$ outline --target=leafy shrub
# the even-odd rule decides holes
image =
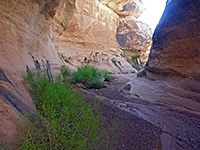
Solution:
[[[85,65],[86,66],[82,66],[77,69],[77,71],[72,74],[72,83],[76,84],[77,83],[82,83],[88,88],[101,88],[105,87],[105,86],[103,82],[104,78],[107,81],[109,81],[114,78],[110,74],[109,76],[109,72],[105,70],[101,70],[93,66]]]
[[[123,74],[129,74],[129,72],[123,72]]]
[[[114,78],[111,74],[113,73],[106,71],[108,70],[101,70],[101,75],[104,77],[105,81],[110,81],[114,79]]]
[[[37,117],[35,117],[33,122],[27,121],[25,125],[21,127],[23,131],[26,131],[26,137],[24,138],[24,142],[20,148],[20,149],[25,150],[38,150],[42,149],[47,150],[81,150],[92,149],[90,150],[98,149],[104,147],[103,149],[109,149],[108,144],[109,139],[107,137],[107,133],[104,132],[103,127],[103,123],[101,111],[101,107],[102,103],[101,100],[97,100],[90,103],[85,103],[84,99],[79,93],[75,93],[71,88],[69,84],[64,84],[59,76],[54,84],[50,82],[45,74],[35,73],[29,72],[27,76],[25,76],[25,80],[30,92],[31,96],[36,104],[37,112]]]
[[[135,71],[130,72],[133,73],[133,74],[137,72]]]
[[[126,50],[122,52],[124,53],[121,54],[121,56],[126,58],[127,62],[131,64],[133,67],[134,68],[139,71],[140,70],[144,67],[144,62],[141,62],[140,57],[139,55],[131,56],[131,54]]]

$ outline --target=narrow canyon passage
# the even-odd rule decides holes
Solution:
[[[199,100],[200,96],[199,92],[200,88],[199,79],[199,65],[200,59],[199,55],[200,25],[199,11],[200,5],[200,1],[190,1],[186,0],[182,1],[168,0],[166,8],[162,17],[153,35],[153,42],[148,61],[143,70],[138,73],[137,76],[126,75],[118,76],[114,84],[108,85],[108,88],[96,91],[94,89],[89,91],[95,94],[103,96],[107,100],[114,106],[133,115],[143,119],[159,128],[162,131],[159,133],[160,139],[160,148],[164,150],[172,150],[183,149],[196,150],[200,149],[200,105]]]
[[[102,98],[106,104],[103,108],[103,114],[108,124],[112,121],[113,117],[117,119],[116,127],[117,141],[118,142],[115,146],[115,150],[189,150],[200,150],[200,14],[200,0],[167,0],[164,12],[154,32],[150,28],[147,24],[140,20],[140,18],[145,10],[142,0],[16,0],[0,0],[0,105],[0,149],[7,144],[15,149],[22,143],[17,130],[19,117],[25,118],[27,114],[32,120],[38,110],[33,97],[30,93],[24,81],[24,75],[29,73],[34,70],[47,73],[49,80],[51,86],[57,80],[53,78],[60,74],[63,70],[71,75],[68,80],[73,84],[72,88],[77,87],[77,84],[83,85],[86,83],[72,83],[72,74],[77,71],[79,66],[94,66],[100,69],[105,69],[100,74],[105,76],[99,76],[89,84],[81,88],[90,88],[95,80],[104,88],[104,81],[107,88],[97,89],[80,89],[85,95],[86,100],[97,98]],[[112,74],[115,78],[112,82],[107,82],[105,78]],[[83,75],[87,78],[89,71]],[[95,73],[89,78],[95,77]],[[100,73],[99,69],[96,73]]]
[[[188,104],[194,105],[192,101],[188,102],[189,104],[183,102],[182,106],[170,104],[159,98],[163,98],[163,93],[161,91],[162,85],[157,92],[152,85],[156,83],[150,83],[154,81],[143,81],[144,79],[137,78],[136,75],[117,75],[113,83],[107,84],[107,88],[103,89],[82,91],[88,96],[101,97],[112,106],[107,105],[108,109],[112,110],[111,114],[116,114],[116,118],[120,118],[119,122],[124,121],[120,115],[111,109],[113,106],[122,111],[128,112],[128,114],[124,113],[124,118],[127,118],[130,114],[136,117],[135,120],[140,120],[140,118],[148,122],[134,121],[137,122],[135,126],[128,121],[126,122],[128,127],[127,130],[131,130],[132,128],[136,128],[132,132],[132,134],[128,135],[126,129],[123,133],[120,129],[116,130],[119,132],[119,141],[121,142],[116,149],[123,149],[127,150],[131,148],[136,149],[158,149],[167,150],[186,149],[190,150],[196,149],[198,150],[200,146],[200,129],[199,104],[196,104],[198,109],[195,110],[187,109]],[[137,83],[143,83],[142,89],[139,89],[140,93],[135,92],[134,95],[131,89],[137,89]],[[154,101],[141,97],[147,93],[152,93],[148,96],[151,98],[153,97]],[[140,138],[135,141],[132,140],[138,135],[142,132],[145,132]],[[136,126],[147,126],[142,131]],[[178,96],[172,95],[170,99],[175,100]],[[140,141],[144,141],[143,145],[138,145],[134,143],[138,143],[137,142],[141,144]],[[151,86],[151,91],[147,91],[150,84]],[[124,148],[119,147],[124,144],[126,144]],[[119,128],[124,126],[120,124],[121,125]],[[129,143],[130,141],[135,144]],[[152,138],[146,138],[150,136]],[[124,137],[127,140],[123,140]],[[158,87],[158,84],[155,85]]]

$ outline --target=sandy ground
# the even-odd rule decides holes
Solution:
[[[92,99],[96,98],[101,97],[106,103],[103,108],[103,113],[107,120],[108,124],[113,120],[113,116],[117,119],[116,126],[116,132],[117,142],[114,146],[114,150],[152,150],[156,149],[169,150],[200,150],[200,116],[198,110],[197,104],[194,105],[194,101],[190,101],[186,99],[178,97],[175,95],[170,94],[170,97],[162,88],[168,87],[161,83],[157,83],[154,81],[149,81],[143,78],[136,78],[136,74],[124,74],[122,75],[116,75],[116,78],[111,82],[106,84],[107,87],[102,89],[95,89],[81,90],[85,95],[87,99]],[[174,102],[179,102],[179,106],[172,103]],[[170,86],[170,89],[177,90]],[[188,109],[188,107],[195,108],[193,109]],[[181,107],[183,106],[189,106],[187,107]]]
[[[113,82],[109,83],[106,84],[108,88],[100,89],[95,89],[83,90],[81,91],[85,94],[85,98],[89,100],[100,97],[103,98],[103,99],[105,103],[103,107],[103,116],[105,117],[108,130],[110,130],[113,119],[116,120],[114,127],[115,127],[114,140],[115,140],[113,148],[115,150],[159,150],[160,148],[160,137],[161,129],[150,123],[127,112],[121,109],[120,109],[112,104],[115,101],[121,100],[122,101],[130,101],[130,100],[123,96],[118,90],[130,80],[127,78],[123,78],[123,80],[119,80],[117,77]]]

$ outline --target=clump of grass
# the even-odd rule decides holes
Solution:
[[[41,74],[37,72],[35,73],[29,72],[27,76],[25,76],[25,80],[30,92],[30,94],[34,101],[37,109],[37,117],[35,117],[33,122],[27,121],[22,130],[26,131],[26,135],[24,139],[23,138],[24,142],[19,149],[26,150],[36,150],[40,149],[49,150],[72,150],[101,149],[110,149],[109,147],[107,135],[103,129],[103,122],[102,118],[101,109],[102,101],[100,100],[90,103],[85,102],[82,95],[73,91],[68,83],[63,83],[60,76],[57,79],[54,83],[50,82],[45,74],[41,75]]]
[[[139,56],[132,56],[131,60],[132,58],[132,67],[133,65],[135,69],[136,68],[139,72],[140,69],[142,69],[141,62],[139,58]]]
[[[101,72],[101,74],[105,81],[109,82],[110,81],[114,79],[114,78],[111,74],[113,73],[106,71],[108,70],[100,70]]]
[[[123,74],[129,74],[129,72],[123,72]]]
[[[114,77],[110,75],[108,71],[99,69],[93,66],[85,65],[86,66],[82,66],[77,69],[77,71],[72,74],[72,83],[77,84],[77,83],[81,83],[85,85],[88,88],[101,88],[105,87],[104,82],[103,84],[104,79],[105,81],[109,81],[113,79]]]
[[[135,71],[130,72],[133,73],[133,74],[137,72]]]
[[[121,54],[121,56],[126,58],[127,62],[131,64],[133,67],[134,68],[139,71],[140,70],[143,68],[144,64],[144,62],[141,62],[140,57],[139,55],[131,56],[131,54],[127,51],[126,50],[122,52],[124,53]]]
[[[127,59],[127,63],[128,61],[131,65],[132,61],[132,60],[128,58]]]

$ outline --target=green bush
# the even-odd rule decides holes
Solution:
[[[61,81],[61,77],[58,77],[55,83],[50,83],[46,75],[42,75],[39,73],[33,73],[29,72],[27,76],[25,76],[25,80],[30,92],[31,96],[36,104],[37,112],[37,117],[35,117],[33,122],[27,121],[25,125],[20,129],[26,132],[26,136],[23,140],[25,141],[19,149],[26,150],[81,150],[92,149],[90,150],[99,149],[110,149],[108,143],[109,139],[103,128],[103,121],[101,111],[102,101],[100,100],[93,101],[92,103],[86,103],[81,95],[82,94],[75,93],[71,88],[69,84],[65,84]]]
[[[105,70],[101,70],[93,66],[85,65],[86,66],[82,66],[77,69],[77,71],[72,74],[72,83],[76,84],[77,83],[82,83],[88,88],[101,88],[105,87],[104,83],[103,82],[104,80],[109,81],[113,79],[114,77],[113,78],[110,74],[109,76],[109,72]]]
[[[101,74],[103,78],[104,76],[105,81],[110,81],[114,79],[114,78],[111,74],[113,73],[106,71],[108,70],[101,70]]]
[[[133,74],[137,72],[135,71],[130,72],[133,73]]]

